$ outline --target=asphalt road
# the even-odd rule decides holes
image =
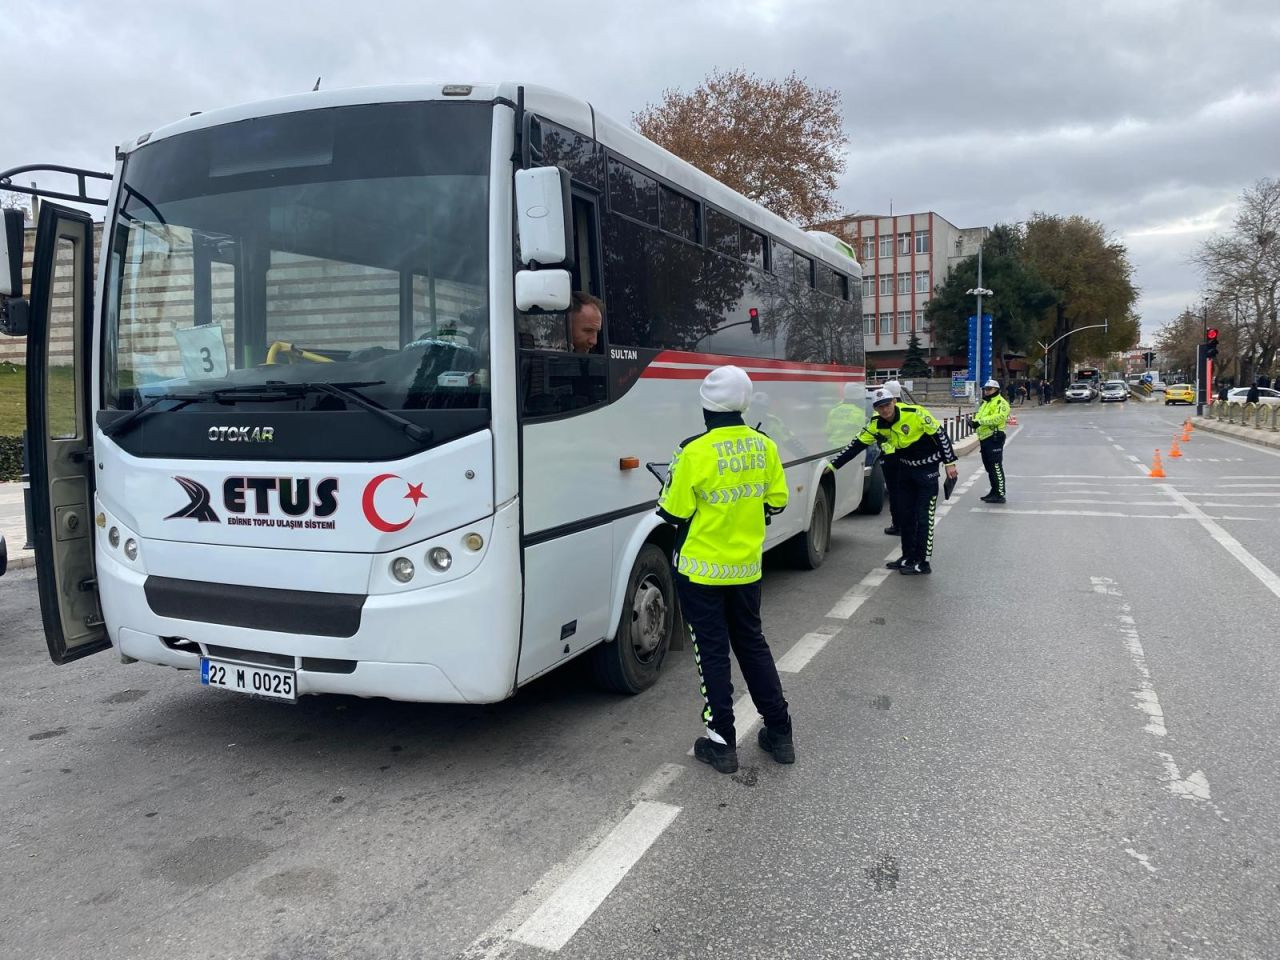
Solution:
[[[1009,504],[984,506],[976,456],[962,461],[962,492],[940,520],[933,577],[876,574],[892,547],[881,517],[839,520],[828,564],[814,573],[771,566],[764,581],[765,620],[796,720],[798,764],[779,767],[746,738],[739,774],[724,778],[685,754],[699,730],[696,675],[688,650],[673,653],[657,687],[636,699],[602,694],[572,666],[495,707],[443,708],[322,696],[289,707],[201,689],[194,676],[99,656],[57,669],[46,660],[30,573],[0,579],[0,956],[38,958],[581,958],[1265,958],[1280,955],[1280,652],[1280,458],[1200,432],[1171,460],[1167,445],[1187,412],[1148,404],[1026,408],[1008,447]],[[1163,482],[1145,475],[1156,446],[1165,454]]]

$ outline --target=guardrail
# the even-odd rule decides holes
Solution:
[[[966,438],[976,431],[969,425],[970,415],[958,414],[956,416],[940,418],[949,438],[953,443]]]
[[[1206,414],[1209,418],[1244,426],[1273,431],[1280,431],[1280,404],[1242,403],[1235,401],[1213,400],[1206,409]]]

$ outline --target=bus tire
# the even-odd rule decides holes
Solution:
[[[816,569],[821,566],[829,549],[832,520],[832,499],[826,484],[820,484],[816,492],[808,530],[797,535],[787,542],[786,548],[793,563],[804,569]]]
[[[658,546],[648,543],[641,548],[629,576],[621,620],[614,641],[600,644],[592,650],[592,666],[597,682],[607,689],[615,692],[634,695],[646,690],[656,682],[661,665],[671,645],[672,638],[681,621],[670,560]]]
[[[864,481],[864,487],[862,499],[857,510],[858,514],[869,515],[878,515],[882,513],[885,502],[886,492],[885,480],[880,463],[877,461],[873,466],[871,472]]]

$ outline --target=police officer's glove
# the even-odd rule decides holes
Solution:
[[[974,418],[970,418],[968,421],[968,424],[971,429],[978,429],[980,425],[978,420]]]

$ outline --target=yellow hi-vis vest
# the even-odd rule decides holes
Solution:
[[[980,441],[985,439],[997,432],[1003,432],[1010,413],[1010,406],[1006,398],[997,393],[988,399],[984,399],[977,409],[974,419],[978,422],[977,435]]]
[[[660,511],[676,521],[687,521],[687,528],[673,560],[676,570],[697,583],[712,585],[746,584],[760,579],[766,508],[775,513],[787,505],[788,492],[782,464],[773,440],[745,425],[719,426],[684,442],[674,453],[658,506]]]

